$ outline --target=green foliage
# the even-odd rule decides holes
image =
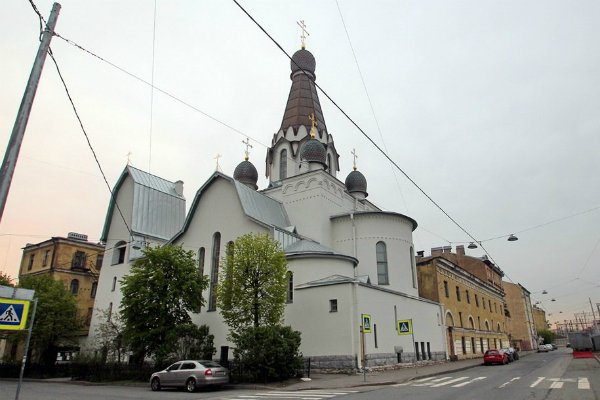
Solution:
[[[14,282],[12,278],[9,274],[2,271],[0,271],[0,285],[5,286],[14,286]]]
[[[54,365],[56,358],[58,347],[75,345],[81,325],[77,315],[76,301],[74,297],[61,281],[54,280],[50,275],[41,275],[37,276],[25,276],[20,279],[19,287],[35,290],[38,301],[30,346],[33,356],[33,360],[48,365]]]
[[[171,355],[175,359],[179,360],[186,359],[212,359],[212,356],[216,353],[216,349],[214,346],[214,335],[209,334],[209,327],[206,325],[198,326],[190,323],[178,327],[172,332],[175,336],[175,346]]]
[[[260,234],[246,234],[236,240],[232,249],[228,249],[227,254],[223,261],[224,266],[221,273],[217,296],[219,307],[224,320],[230,328],[230,336],[235,339],[236,335],[247,327],[273,326],[281,323],[285,306],[287,287],[287,262],[284,253],[281,249],[279,243],[271,239],[268,235]]]
[[[198,312],[204,303],[202,292],[207,286],[207,278],[199,274],[193,251],[185,251],[181,246],[165,245],[143,250],[143,258],[136,260],[131,269],[131,273],[123,278],[122,285],[123,300],[121,306],[121,317],[124,324],[124,336],[135,356],[141,361],[145,355],[152,355],[157,363],[161,363],[173,350],[177,337],[175,333],[178,328],[191,323],[190,312]]]
[[[300,332],[292,330],[289,326],[266,326],[262,327],[251,327],[244,330],[237,338],[237,347],[234,353],[235,363],[242,372],[245,378],[251,381],[263,381],[284,380],[295,376],[303,366],[302,357],[299,351],[301,340]]]
[[[110,314],[108,309],[106,310],[99,310],[100,320],[105,321],[97,325],[95,332],[97,343],[96,351],[98,350],[102,353],[102,362],[121,362],[126,350],[126,342],[124,336],[124,325],[119,314],[115,313]]]
[[[543,338],[544,340],[544,344],[548,344],[552,343],[555,339],[556,338],[556,334],[552,331],[547,329],[541,329],[543,330],[538,330],[538,336]]]

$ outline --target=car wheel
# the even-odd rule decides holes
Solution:
[[[195,391],[196,389],[196,380],[193,378],[191,378],[187,380],[186,385],[186,390],[191,393]]]
[[[161,390],[161,387],[159,378],[156,377],[152,379],[151,384],[151,390],[153,391],[157,391]]]

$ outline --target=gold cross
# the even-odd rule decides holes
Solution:
[[[310,113],[308,117],[312,124],[310,132],[311,139],[316,137],[317,125],[317,120],[314,115],[314,113]]]
[[[216,169],[214,170],[218,171],[222,171],[221,170],[219,163],[219,160],[222,156],[223,155],[217,154],[214,158],[216,161]]]
[[[353,149],[351,152],[351,153],[353,156],[353,170],[356,170],[357,168],[356,164],[356,160],[358,157],[356,152],[354,148]]]
[[[245,157],[246,162],[249,158],[249,148],[253,148],[249,141],[249,140],[248,136],[245,141],[243,139],[242,143],[246,145],[245,156]]]
[[[306,25],[304,22],[304,20],[299,20],[301,21],[297,21],[297,23],[300,27],[302,31],[301,36],[301,48],[304,49],[305,49],[306,45],[306,35],[310,36],[310,34],[306,29]]]

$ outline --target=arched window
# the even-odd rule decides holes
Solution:
[[[111,265],[115,265],[124,263],[125,259],[126,243],[125,241],[119,241],[115,246],[113,250],[112,261]]]
[[[91,287],[90,296],[91,298],[95,298],[96,297],[97,287],[98,283],[97,282],[93,282]]]
[[[198,252],[198,268],[200,275],[204,275],[205,255],[205,248],[203,247],[201,247]]]
[[[282,180],[287,178],[287,149],[283,149],[280,153],[279,168],[279,179]]]
[[[79,287],[79,283],[78,279],[73,279],[70,284],[70,288],[71,294],[76,295],[78,294]]]
[[[288,283],[287,290],[287,303],[293,303],[293,274],[290,270],[287,273],[287,285]]]
[[[485,327],[486,331],[489,331],[490,330],[489,323],[486,319],[485,323]]]
[[[117,278],[116,276],[114,277],[113,278],[111,290],[113,292],[114,292],[116,288]]]
[[[217,298],[216,297],[216,290],[218,281],[220,250],[221,233],[215,232],[213,236],[213,243],[212,252],[210,285],[209,298],[208,311],[215,311],[216,309]]]
[[[469,325],[471,326],[468,326],[472,329],[475,329],[474,322],[473,318],[470,315],[469,318]]]
[[[389,283],[388,271],[387,256],[386,244],[383,242],[378,242],[376,245],[376,255],[377,265],[378,285],[388,285]]]
[[[497,325],[497,332],[501,332],[501,327],[499,322]]]

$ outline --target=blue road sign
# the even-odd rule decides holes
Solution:
[[[19,300],[0,298],[0,330],[21,330],[25,329],[30,301],[25,300]]]

